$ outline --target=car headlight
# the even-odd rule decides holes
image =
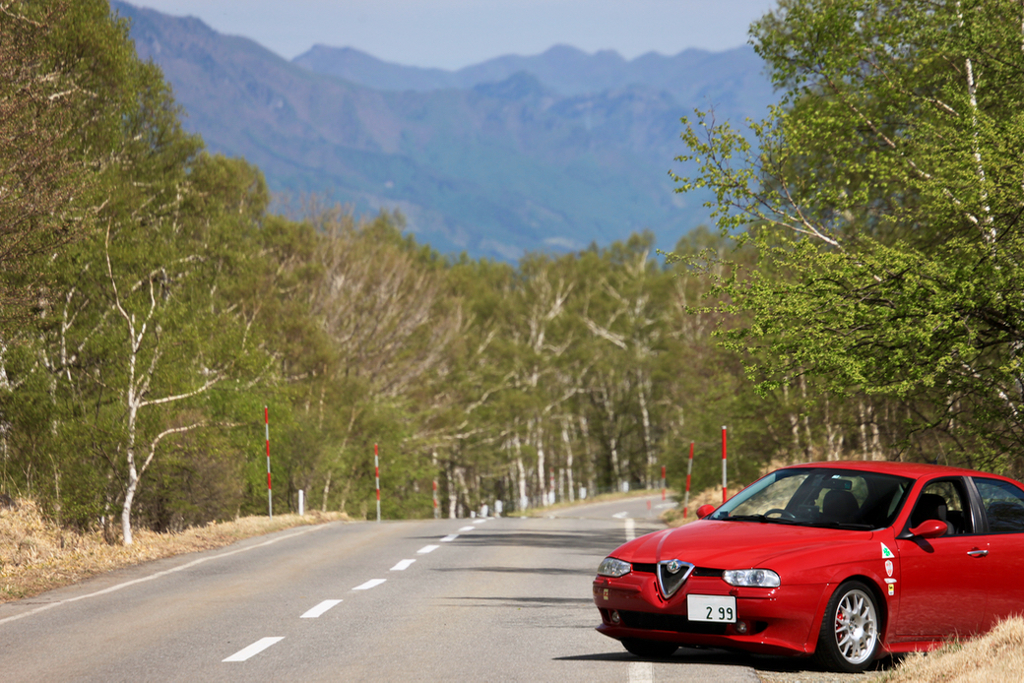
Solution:
[[[597,572],[599,576],[616,577],[620,577],[631,572],[631,564],[612,557],[607,557],[600,564]]]
[[[727,570],[723,572],[723,578],[725,582],[733,586],[744,587],[761,587],[772,588],[779,587],[781,582],[779,576],[776,572],[765,569],[747,569],[743,570]]]

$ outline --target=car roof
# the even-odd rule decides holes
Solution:
[[[963,468],[931,464],[882,461],[851,460],[847,461],[813,462],[787,466],[787,468],[818,468],[869,471],[907,477],[915,479],[928,478],[939,476],[984,476],[1014,481],[1000,475]]]

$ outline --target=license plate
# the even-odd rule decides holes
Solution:
[[[734,596],[687,595],[687,616],[690,621],[714,622],[723,623],[736,623],[736,602]]]

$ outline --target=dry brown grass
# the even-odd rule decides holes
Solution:
[[[81,534],[62,529],[45,518],[31,500],[19,499],[14,508],[0,510],[0,603],[36,595],[45,591],[74,583],[99,573],[152,560],[198,551],[222,547],[243,539],[293,527],[348,519],[341,513],[311,512],[302,517],[293,514],[277,515],[272,519],[265,517],[245,517],[231,522],[217,523],[172,534],[163,534],[137,529],[132,546],[114,545],[105,542],[101,533]]]
[[[914,654],[907,657],[894,669],[876,680],[886,683],[986,683],[1020,681],[1024,678],[1024,620],[1020,616],[1002,621],[989,634],[973,639],[951,644],[928,654]]]

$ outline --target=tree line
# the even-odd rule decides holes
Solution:
[[[664,465],[672,486],[682,486],[690,443],[696,442],[695,487],[713,485],[720,477],[720,430],[728,427],[731,481],[747,483],[774,462],[828,458],[917,459],[1015,469],[1017,344],[998,311],[1014,316],[1013,183],[1004,192],[952,177],[933,192],[907,179],[924,164],[895,151],[883,177],[870,164],[890,153],[858,115],[877,93],[858,93],[855,107],[808,74],[822,61],[796,59],[812,43],[800,32],[815,12],[840,12],[832,3],[786,2],[752,29],[780,85],[792,86],[777,119],[756,127],[762,152],[733,167],[725,159],[745,145],[726,128],[684,129],[684,141],[705,166],[699,179],[680,178],[681,188],[701,182],[721,190],[724,232],[699,229],[682,237],[669,258],[654,252],[650,233],[568,254],[527,254],[515,264],[439,254],[408,235],[399,213],[360,217],[312,198],[287,216],[270,211],[270,193],[257,167],[212,153],[180,124],[182,115],[156,66],[138,61],[126,27],[103,0],[34,0],[0,4],[0,491],[35,498],[56,521],[132,543],[132,528],[174,529],[267,510],[264,410],[268,411],[275,511],[295,509],[300,489],[311,507],[366,517],[374,507],[374,445],[378,445],[384,517],[463,516],[499,500],[508,511],[629,487],[657,486]],[[961,162],[976,168],[978,157],[1024,138],[962,136]],[[969,322],[949,298],[964,281],[989,298]],[[931,216],[927,202],[942,200],[949,220],[974,214],[980,229],[960,219],[958,243]],[[985,99],[977,106],[960,117],[988,134],[1000,124],[984,118]],[[957,83],[936,64],[928,76],[954,93]],[[969,279],[928,280],[962,263]],[[847,112],[846,129],[834,130],[839,116],[814,114],[831,106]],[[969,210],[962,192],[948,199],[942,190],[963,186],[976,192]],[[833,136],[854,130],[853,149],[836,149]],[[912,89],[918,111],[940,95]],[[870,71],[848,64],[844,87]],[[908,136],[896,120],[884,119],[896,136]],[[874,103],[892,113],[905,102]]]
[[[749,353],[748,371],[762,395],[805,382],[826,408],[835,397],[863,396],[870,441],[889,457],[898,457],[900,447],[915,445],[927,461],[959,463],[1021,477],[1024,431],[1022,358],[1024,167],[1024,6],[1011,0],[858,0],[836,4],[824,0],[784,0],[751,27],[751,37],[783,97],[766,120],[753,124],[751,140],[704,112],[684,128],[685,157],[701,166],[693,177],[677,177],[680,192],[699,186],[715,190],[718,223],[759,254],[753,269],[712,256],[703,263],[728,271],[713,287],[724,303],[715,310],[743,315],[747,322],[723,333],[728,347]]]

